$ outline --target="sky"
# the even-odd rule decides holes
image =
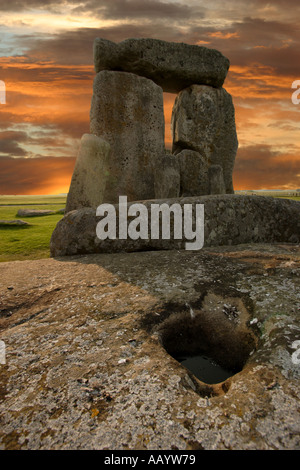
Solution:
[[[6,86],[6,104],[0,104],[0,194],[67,194],[82,134],[89,132],[89,117],[93,80],[95,75],[92,52],[94,38],[101,37],[117,42],[130,38],[146,37],[204,46],[220,50],[230,61],[230,68],[223,87],[232,95],[236,116],[236,122],[239,144],[233,176],[235,190],[250,189],[300,189],[300,105],[292,102],[293,82],[300,79],[300,0],[209,0],[63,0],[0,0],[0,79]],[[166,125],[165,138],[167,149],[171,144],[170,120],[175,95],[164,93],[165,119]]]

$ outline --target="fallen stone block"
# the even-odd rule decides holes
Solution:
[[[115,238],[98,239],[96,229],[101,217],[96,217],[96,210],[89,208],[70,212],[59,221],[52,235],[50,245],[51,256],[60,256],[91,253],[126,252],[149,250],[177,250],[186,249],[186,243],[197,242],[201,239],[203,228],[204,247],[211,246],[233,245],[249,243],[270,243],[279,242],[300,243],[300,202],[291,200],[259,196],[227,195],[213,195],[200,197],[139,201],[145,207],[147,228],[145,235],[133,239],[128,236],[128,231],[119,238],[117,232]],[[152,237],[151,218],[152,205],[169,207],[170,238],[163,238],[162,233],[156,238]],[[172,204],[176,204],[177,214],[181,215],[180,223],[185,224],[183,209],[186,205],[190,205],[195,235],[193,241],[182,229],[182,238],[176,238],[171,234],[175,224],[175,212],[171,213]],[[196,208],[204,204],[204,227],[196,225]],[[111,205],[113,214],[115,210],[115,220],[112,220],[118,231],[120,211],[124,214],[124,208],[119,205]],[[135,202],[128,204],[127,211]],[[128,226],[132,219],[128,217]]]
[[[7,225],[12,226],[26,226],[31,225],[27,222],[19,219],[15,219],[13,220],[0,220],[0,227],[1,225],[3,226]]]
[[[35,217],[50,215],[54,214],[57,212],[55,210],[39,209],[19,209],[17,213],[17,216],[24,217]]]

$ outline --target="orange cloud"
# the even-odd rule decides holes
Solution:
[[[13,194],[20,195],[41,195],[67,193],[69,189],[71,179],[75,163],[75,158],[63,157],[52,158],[52,157],[29,159],[19,158],[1,158],[0,189],[0,194],[5,195]]]

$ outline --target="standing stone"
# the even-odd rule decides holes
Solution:
[[[104,140],[94,135],[84,134],[81,139],[81,145],[78,153],[67,199],[66,208],[65,212],[67,212],[85,207],[96,207],[103,202],[104,191],[107,179],[109,182],[108,164],[110,149],[110,145]]]
[[[184,197],[208,195],[209,193],[208,166],[207,160],[199,153],[195,151],[186,149],[176,155],[179,161],[180,171],[180,196]]]
[[[233,193],[232,175],[238,144],[235,122],[235,113],[231,95],[223,88],[218,89],[203,85],[192,85],[192,86],[180,92],[175,101],[172,114],[172,126],[173,144],[172,151],[176,154],[180,152],[184,149],[190,149],[198,152],[205,157],[209,165],[220,165],[223,170],[224,181],[226,193]]]
[[[209,192],[209,194],[213,195],[214,194],[225,194],[226,190],[224,182],[223,169],[220,165],[211,165],[208,170]]]
[[[160,159],[159,164],[155,170],[155,198],[160,199],[175,198],[180,196],[180,170],[179,161],[176,155],[166,154]]]
[[[164,153],[164,127],[163,92],[161,88],[149,79],[125,72],[103,71],[97,74],[94,81],[93,94],[90,115],[90,131],[108,142],[111,147],[109,163],[109,179],[106,183],[103,202],[113,203],[118,201],[120,195],[127,196],[128,201],[155,198],[153,172],[158,160]]]

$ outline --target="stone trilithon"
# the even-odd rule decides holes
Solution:
[[[232,174],[238,143],[236,133],[234,108],[231,97],[222,86],[229,68],[229,60],[218,51],[198,46],[151,39],[129,39],[117,44],[98,37],[94,43],[95,76],[90,114],[90,134],[83,135],[67,199],[66,212],[84,207],[96,207],[102,203],[117,203],[120,195],[127,196],[128,201],[170,197],[233,193]],[[164,126],[163,91],[178,93],[172,113],[172,129],[173,139],[172,154],[167,154],[164,145]]]

